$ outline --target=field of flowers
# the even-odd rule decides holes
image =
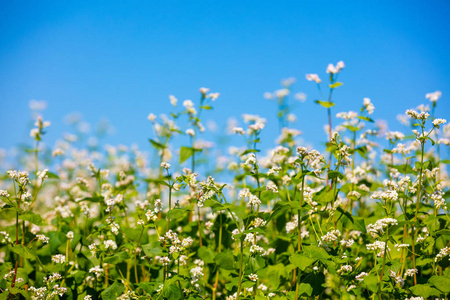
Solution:
[[[202,120],[220,95],[201,87],[198,101],[184,100],[181,106],[173,95],[169,97],[174,109],[168,116],[148,115],[155,131],[148,141],[155,150],[149,162],[138,148],[116,147],[78,149],[69,137],[50,148],[44,146],[45,132],[51,130],[50,123],[38,115],[30,134],[34,147],[23,149],[15,170],[2,170],[0,180],[0,300],[12,299],[242,299],[448,299],[450,291],[450,219],[448,214],[449,180],[446,168],[449,162],[450,129],[438,108],[439,91],[425,95],[427,104],[406,111],[401,120],[408,129],[404,132],[388,131],[370,118],[376,107],[366,97],[355,111],[337,113],[332,94],[343,84],[337,80],[345,64],[328,65],[325,83],[317,74],[307,74],[305,79],[318,86],[317,106],[327,121],[328,140],[322,153],[298,143],[300,131],[290,125],[293,118],[289,101],[293,80],[284,80],[282,89],[264,95],[276,103],[280,132],[277,142],[270,151],[262,150],[260,136],[266,125],[266,120],[256,115],[242,115],[247,128],[235,127],[231,130],[246,142],[247,148],[230,147],[227,155],[218,157],[200,137],[205,130]],[[190,144],[178,146],[178,136],[189,136]]]

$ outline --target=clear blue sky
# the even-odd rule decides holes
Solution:
[[[398,129],[395,115],[426,101],[425,93],[441,90],[444,96],[439,100],[440,116],[450,118],[450,1],[146,1],[81,1],[2,1],[0,5],[0,147],[7,148],[29,140],[27,127],[30,116],[27,103],[32,99],[47,100],[48,106],[43,118],[52,121],[47,137],[51,144],[68,128],[63,121],[63,116],[74,111],[82,113],[86,121],[94,124],[107,117],[117,130],[106,142],[114,144],[138,144],[146,148],[152,130],[146,118],[150,111],[158,114],[169,110],[168,94],[174,94],[179,100],[198,99],[198,88],[204,86],[222,94],[208,116],[223,125],[227,117],[244,113],[260,114],[268,119],[267,139],[273,140],[278,129],[274,114],[274,104],[262,97],[264,92],[278,89],[282,78],[297,77],[294,91],[306,92],[309,100],[295,111],[299,118],[296,126],[303,131],[305,140],[317,143],[326,139],[321,126],[326,122],[325,112],[312,101],[318,97],[315,85],[303,79],[306,73],[317,73],[324,79],[326,64],[343,60],[347,67],[339,79],[345,83],[336,92],[334,112],[359,109],[363,97],[371,98],[377,109],[373,118],[388,119],[391,129]]]

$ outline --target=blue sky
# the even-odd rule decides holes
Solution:
[[[30,142],[28,131],[30,113],[27,105],[31,99],[46,100],[49,105],[43,117],[53,123],[46,138],[51,144],[70,128],[64,122],[64,116],[71,112],[79,112],[87,122],[95,124],[106,117],[115,128],[115,133],[104,141],[113,144],[138,144],[145,148],[152,133],[147,117],[149,113],[167,113],[170,108],[168,95],[173,94],[181,101],[185,99],[198,100],[198,88],[204,86],[222,94],[206,116],[223,126],[228,117],[249,113],[259,114],[269,119],[263,138],[272,142],[278,130],[274,112],[275,104],[261,97],[264,92],[278,89],[282,78],[297,77],[293,91],[306,93],[309,99],[294,110],[299,119],[295,126],[303,131],[305,140],[318,144],[326,139],[322,127],[326,120],[325,111],[312,102],[319,97],[315,85],[305,80],[305,73],[317,73],[324,79],[326,64],[344,60],[346,67],[339,80],[345,84],[336,91],[334,114],[339,111],[359,110],[363,97],[370,97],[376,107],[374,119],[386,119],[391,129],[401,129],[395,119],[396,115],[427,101],[424,97],[426,93],[441,89],[443,96],[439,102],[439,116],[450,119],[450,67],[450,2],[446,1],[114,1],[2,1],[0,12],[0,147],[9,148],[19,143]]]

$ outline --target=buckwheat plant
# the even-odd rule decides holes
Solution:
[[[170,95],[171,113],[158,116],[148,111],[150,152],[135,146],[99,144],[106,130],[103,123],[94,134],[88,134],[80,118],[72,118],[74,128],[51,146],[44,139],[50,123],[35,113],[28,145],[16,153],[0,151],[0,299],[212,299],[216,300],[275,299],[447,299],[450,292],[450,254],[449,179],[447,171],[450,140],[450,127],[445,119],[447,111],[439,110],[438,101],[446,101],[439,90],[425,95],[430,104],[407,110],[398,118],[405,127],[403,131],[393,131],[377,119],[376,102],[368,98],[354,99],[358,104],[353,110],[332,112],[341,107],[335,89],[342,86],[343,61],[327,67],[328,95],[323,95],[322,79],[316,74],[307,74],[306,79],[318,85],[320,99],[314,102],[326,108],[328,121],[323,145],[308,146],[299,139],[303,131],[316,129],[295,127],[295,115],[302,115],[302,107],[290,102],[290,97],[305,102],[306,95],[293,92],[294,78],[282,80],[282,89],[263,94],[265,98],[276,101],[279,136],[270,147],[263,147],[264,132],[275,125],[267,122],[267,117],[244,112],[225,135],[218,138],[219,146],[204,139],[209,117],[220,94],[200,87],[198,100],[179,100]],[[33,102],[30,107],[42,109],[43,105]]]

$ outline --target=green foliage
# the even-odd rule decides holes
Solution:
[[[173,112],[164,116],[149,115],[156,136],[148,140],[154,154],[146,156],[141,150],[110,146],[106,151],[93,147],[82,149],[67,140],[59,150],[42,147],[45,121],[37,120],[33,146],[20,153],[21,169],[35,165],[27,172],[11,171],[1,176],[0,245],[0,299],[54,299],[60,297],[64,299],[257,299],[365,299],[446,298],[450,292],[450,219],[448,213],[450,194],[446,168],[450,162],[444,154],[450,128],[434,115],[437,111],[435,103],[432,113],[408,111],[413,135],[391,132],[379,137],[379,128],[372,116],[375,108],[367,97],[359,110],[335,114],[334,109],[340,103],[332,98],[342,84],[336,80],[344,65],[328,66],[329,83],[319,92],[321,99],[314,101],[325,108],[331,129],[322,152],[302,147],[297,138],[300,132],[291,127],[295,105],[289,103],[292,81],[283,82],[283,88],[265,96],[277,103],[280,137],[272,149],[263,149],[260,143],[266,119],[253,115],[244,115],[245,128],[232,129],[248,146],[230,149],[229,154],[199,139],[205,129],[201,117],[213,110],[212,103],[219,95],[202,87],[198,105],[188,99],[180,107],[172,95]],[[307,79],[321,85],[318,75],[308,74]],[[185,134],[189,145],[181,145],[178,137]],[[221,148],[229,138],[221,137],[216,140]],[[327,97],[321,93],[329,89]]]

